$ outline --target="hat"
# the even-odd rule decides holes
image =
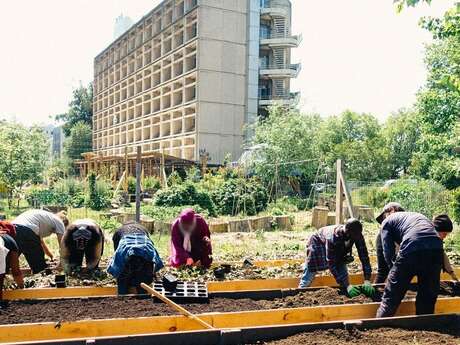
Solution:
[[[453,224],[448,215],[443,214],[438,216],[434,217],[433,222],[435,228],[437,232],[452,232],[453,230]]]
[[[385,213],[389,212],[392,210],[396,211],[397,212],[403,212],[404,210],[401,205],[400,203],[395,202],[391,202],[389,203],[388,203],[384,206],[382,211],[378,217],[377,216],[376,220],[379,224],[383,224],[382,223],[385,218]]]
[[[180,214],[179,218],[181,223],[185,224],[189,224],[193,222],[195,219],[195,211],[191,208],[186,208],[188,209],[184,209]]]

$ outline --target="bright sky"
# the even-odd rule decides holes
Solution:
[[[412,104],[417,89],[424,83],[423,43],[429,41],[430,35],[417,26],[419,18],[424,15],[441,15],[455,0],[437,0],[429,7],[425,5],[396,14],[392,0],[293,0],[293,33],[303,33],[302,46],[294,51],[293,60],[302,62],[303,68],[299,77],[293,84],[293,89],[302,91],[302,109],[327,115],[338,113],[346,109],[374,113],[383,119],[392,111]],[[85,85],[92,80],[94,57],[112,42],[115,18],[122,12],[136,21],[158,4],[161,0],[42,0],[38,1],[16,0],[0,2],[0,26],[2,50],[0,57],[0,117],[17,120],[25,124],[53,122],[49,117],[66,111],[72,91],[81,82]]]

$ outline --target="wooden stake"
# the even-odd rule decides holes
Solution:
[[[142,171],[141,162],[141,146],[137,146],[136,168],[136,218],[136,222],[140,223],[140,217],[141,189],[141,175]]]
[[[342,160],[338,159],[340,160],[337,160],[336,183],[336,200],[335,221],[336,225],[338,225],[342,223],[343,219],[343,196],[342,177],[341,179],[342,171]]]
[[[168,298],[158,292],[145,283],[141,283],[141,287],[165,303],[179,312],[183,315],[191,319],[196,321],[206,328],[209,329],[214,329],[214,327],[204,321],[188,311],[186,309],[175,303]]]

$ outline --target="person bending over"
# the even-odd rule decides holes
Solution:
[[[0,236],[0,302],[2,301],[3,295],[3,287],[5,274],[11,270],[15,282],[20,289],[24,288],[24,282],[22,273],[20,269],[19,262],[19,250],[16,242],[13,237],[3,232]]]
[[[87,269],[92,270],[97,269],[104,249],[104,235],[100,227],[91,219],[81,219],[73,222],[69,225],[64,234],[61,247],[61,260],[64,266],[65,271],[69,272],[78,267],[82,267],[83,263],[83,258],[85,258]]]
[[[443,242],[438,233],[447,232],[452,223],[448,217],[439,220],[437,231],[433,222],[420,213],[410,212],[398,212],[387,217],[382,224],[381,234],[384,256],[390,270],[380,306],[377,312],[376,317],[389,317],[394,315],[408,289],[413,278],[417,276],[418,287],[416,299],[416,315],[433,314],[440,286],[440,275],[443,264]],[[395,243],[400,246],[396,254]]]
[[[372,271],[367,248],[362,232],[362,224],[356,219],[350,219],[343,225],[336,225],[324,227],[320,229],[309,238],[307,246],[307,255],[304,272],[300,282],[299,288],[305,288],[310,286],[317,272],[329,269],[339,285],[347,290],[350,297],[355,297],[361,294],[361,289],[350,284],[347,268],[347,263],[353,260],[351,256],[353,245],[355,245],[361,262],[364,276],[364,283],[362,287],[363,292],[370,297],[375,294],[375,290],[370,282]]]
[[[130,288],[136,288],[138,294],[143,294],[146,292],[140,286],[141,283],[152,284],[155,273],[164,267],[163,263],[148,234],[147,230],[141,225],[135,222],[131,222],[125,224],[115,232],[112,238],[115,252],[108,267],[107,271],[117,279],[118,293],[121,295],[129,293]]]
[[[172,225],[171,236],[171,249],[170,264],[174,267],[179,267],[184,265],[191,266],[201,266],[205,268],[210,268],[212,261],[212,251],[211,238],[209,228],[205,220],[199,215],[195,213],[193,209],[184,209]]]
[[[55,258],[45,243],[43,239],[55,233],[61,250],[61,241],[65,231],[66,226],[70,223],[67,218],[66,212],[63,211],[56,214],[43,210],[32,209],[21,214],[11,222],[15,225],[16,231],[16,240],[20,253],[24,254],[26,260],[34,274],[38,273],[44,270],[47,266],[45,258],[45,254],[52,260]]]

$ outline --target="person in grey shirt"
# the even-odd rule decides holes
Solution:
[[[44,270],[47,266],[44,254],[53,260],[54,256],[45,243],[43,239],[53,234],[56,234],[60,249],[61,247],[61,241],[64,234],[65,230],[69,223],[66,213],[63,211],[56,214],[43,210],[32,209],[20,214],[17,218],[12,221],[16,229],[16,241],[18,245],[20,253],[24,254],[27,261],[34,274],[38,273]]]

